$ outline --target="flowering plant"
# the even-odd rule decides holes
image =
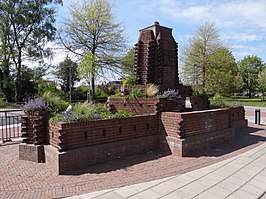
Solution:
[[[156,96],[159,98],[168,98],[166,99],[171,100],[176,101],[179,97],[180,99],[179,90],[171,89],[166,90],[168,91],[164,91],[164,93],[160,95]]]
[[[22,106],[21,109],[26,112],[32,111],[43,110],[47,110],[48,108],[47,104],[40,98],[35,98],[37,99],[31,99]]]

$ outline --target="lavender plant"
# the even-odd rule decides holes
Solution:
[[[179,97],[180,99],[179,90],[171,89],[166,90],[168,91],[163,91],[165,92],[159,95],[156,96],[159,98],[167,98],[167,99],[176,101]]]
[[[22,105],[21,109],[26,112],[32,111],[43,110],[47,110],[48,108],[47,104],[40,98],[35,98],[37,99],[31,99],[26,103],[23,105]]]

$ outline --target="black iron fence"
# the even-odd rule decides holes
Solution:
[[[21,122],[22,110],[18,109],[0,109],[0,141],[5,142],[12,141],[13,138],[17,138],[21,137]]]

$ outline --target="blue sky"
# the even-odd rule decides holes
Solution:
[[[240,60],[245,56],[250,55],[256,55],[262,58],[265,63],[266,61],[266,0],[182,0],[111,0],[110,2],[114,4],[113,13],[117,22],[122,22],[129,37],[129,46],[133,46],[137,42],[139,34],[138,30],[151,25],[154,21],[158,21],[161,25],[173,28],[173,34],[176,40],[179,44],[179,54],[181,51],[183,46],[187,44],[194,31],[207,20],[215,23],[223,41],[229,45],[237,61]],[[58,27],[62,19],[68,17],[67,11],[69,2],[74,0],[64,0],[64,6],[58,9]]]

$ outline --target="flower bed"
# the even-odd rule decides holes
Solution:
[[[158,134],[159,131],[157,115],[153,114],[148,116],[136,116],[132,117],[111,119],[101,120],[94,120],[83,122],[70,123],[56,122],[50,122],[49,125],[50,126],[49,131],[50,144],[55,147],[60,151],[64,151],[70,149],[81,147],[89,146],[99,144],[114,142],[123,140],[135,138]]]

